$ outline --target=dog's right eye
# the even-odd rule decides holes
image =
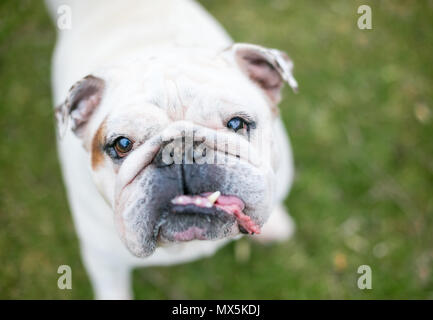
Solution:
[[[125,157],[131,150],[133,146],[133,142],[129,139],[125,137],[119,137],[114,141],[113,148],[117,156],[121,158]]]

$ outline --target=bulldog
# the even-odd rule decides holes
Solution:
[[[64,14],[70,14],[70,28],[59,28],[52,66],[52,84],[58,135],[58,152],[70,207],[79,238],[83,261],[98,299],[131,299],[131,271],[133,267],[182,263],[213,254],[222,245],[245,234],[262,241],[283,241],[291,235],[294,225],[283,204],[293,179],[293,164],[290,144],[278,112],[281,88],[286,81],[296,92],[297,84],[292,74],[293,63],[285,52],[252,44],[234,43],[219,24],[198,4],[190,0],[91,0],[46,0],[55,23]]]

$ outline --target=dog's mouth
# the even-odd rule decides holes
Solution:
[[[219,191],[203,193],[199,195],[178,195],[171,200],[167,211],[162,216],[155,231],[155,236],[162,242],[173,242],[197,240],[206,240],[222,238],[234,233],[232,230],[237,228],[239,232],[246,234],[260,234],[260,226],[244,213],[245,209],[245,203],[239,198],[232,195],[222,195]]]
[[[171,202],[174,204],[173,210],[174,214],[179,208],[181,212],[186,206],[191,206],[201,208],[216,208],[221,210],[230,215],[235,217],[239,227],[243,233],[254,234],[260,234],[260,227],[247,215],[242,211],[245,209],[245,205],[241,199],[235,196],[223,195],[218,191],[212,193],[206,193],[196,196],[190,196],[184,195],[175,197]]]

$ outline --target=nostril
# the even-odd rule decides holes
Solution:
[[[162,167],[165,166],[164,161],[162,159],[162,154],[161,149],[154,158],[152,162],[154,164],[158,167]]]
[[[164,143],[166,144],[161,145],[159,150],[152,162],[152,163],[158,167],[164,167],[169,166],[174,163],[174,159],[175,153],[174,149],[170,147],[169,143]]]
[[[212,149],[208,150],[207,151],[208,147],[204,147],[201,141],[188,142],[182,139],[173,140],[162,145],[160,149],[154,159],[153,163],[159,167],[169,166],[173,164],[177,164],[181,165],[198,163],[208,156],[212,156]]]

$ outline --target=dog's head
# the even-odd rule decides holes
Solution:
[[[131,252],[137,256],[148,256],[161,244],[181,241],[218,239],[242,233],[257,234],[269,216],[273,200],[276,166],[278,162],[278,146],[273,145],[273,126],[283,82],[287,81],[294,90],[297,86],[292,74],[292,62],[285,54],[277,50],[246,44],[236,44],[222,51],[179,49],[130,60],[87,76],[72,87],[65,101],[56,111],[61,133],[71,131],[81,140],[89,156],[89,162],[95,184],[114,212],[116,225],[123,241]]]

